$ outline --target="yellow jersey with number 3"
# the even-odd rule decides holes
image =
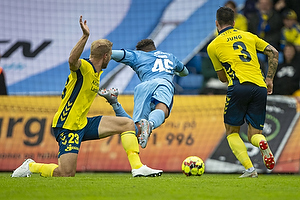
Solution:
[[[52,127],[56,127],[61,128],[72,130],[79,130],[85,127],[87,123],[87,115],[92,103],[96,96],[99,89],[100,76],[103,71],[97,72],[92,64],[89,60],[81,59],[81,64],[80,68],[76,71],[72,71],[68,77],[64,90],[62,94],[62,98],[61,103],[55,115],[53,120]]]
[[[213,64],[215,71],[219,71],[223,69],[226,73],[229,82],[228,86],[232,85],[234,80],[239,80],[240,83],[246,82],[250,82],[255,84],[261,87],[266,87],[263,75],[261,71],[260,66],[257,55],[257,50],[263,52],[264,50],[269,44],[252,33],[239,30],[235,29],[232,27],[227,27],[221,31],[217,37],[208,45],[207,50],[209,56]]]

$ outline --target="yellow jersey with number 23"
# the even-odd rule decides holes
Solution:
[[[213,64],[215,71],[225,70],[229,82],[228,86],[232,85],[234,80],[239,80],[240,83],[246,82],[250,82],[257,85],[261,87],[266,87],[263,75],[261,71],[260,66],[257,55],[257,50],[263,52],[264,50],[269,44],[252,33],[239,30],[235,29],[232,27],[227,27],[221,31],[217,37],[208,45],[207,50],[209,56]]]
[[[100,76],[103,71],[97,72],[92,64],[89,60],[81,59],[81,64],[80,68],[76,71],[72,71],[68,77],[64,90],[62,94],[62,98],[61,103],[58,110],[55,115],[53,120],[52,127],[62,128],[70,130],[79,130],[85,127],[87,123],[87,115],[92,103],[96,96],[99,89]]]

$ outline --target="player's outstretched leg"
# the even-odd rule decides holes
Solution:
[[[238,178],[244,178],[248,177],[253,178],[257,178],[258,176],[257,171],[255,169],[251,172],[246,171]]]
[[[126,117],[130,119],[132,119],[130,115],[126,114],[128,113],[126,112],[118,101],[118,96],[119,92],[118,89],[112,88],[107,90],[106,89],[102,89],[98,91],[99,96],[100,96],[104,97],[107,101],[112,107],[116,115],[116,116],[121,117]],[[138,128],[136,126],[136,132],[138,132]]]
[[[11,176],[12,177],[30,177],[32,173],[29,169],[29,163],[35,162],[34,160],[30,159],[26,159],[21,166],[20,166],[15,170],[13,172]]]
[[[105,98],[111,105],[114,104],[118,103],[118,98],[117,100],[119,92],[117,88],[111,88],[107,90],[105,89],[100,89],[98,92],[99,96],[101,96]]]
[[[162,170],[158,170],[152,169],[148,167],[145,165],[143,165],[143,166],[137,169],[132,169],[132,176],[135,177],[152,177],[161,176],[163,172]]]
[[[143,149],[144,148],[145,148],[147,144],[148,140],[149,136],[150,137],[152,130],[152,124],[148,121],[145,119],[141,119],[139,122],[139,124],[141,128],[141,133],[138,138],[139,142],[139,143]]]
[[[268,169],[272,170],[274,168],[275,164],[275,159],[268,145],[267,141],[263,140],[261,140],[259,144],[259,146],[263,159],[265,165]]]

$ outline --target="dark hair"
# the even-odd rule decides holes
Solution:
[[[233,27],[234,21],[234,12],[231,8],[225,7],[220,7],[217,11],[216,17],[218,22],[220,26],[228,25],[232,25]]]
[[[151,39],[142,39],[144,40],[139,41],[136,46],[136,50],[138,50],[147,51],[145,52],[156,50],[156,48],[153,40]]]

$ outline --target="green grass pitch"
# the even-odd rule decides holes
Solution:
[[[205,199],[212,200],[216,199],[225,200],[238,200],[245,199],[249,200],[268,199],[273,200],[300,199],[300,175],[294,175],[272,174],[271,175],[259,174],[259,178],[238,178],[239,174],[204,174],[200,177],[187,177],[180,173],[165,173],[160,177],[144,177],[132,178],[131,173],[77,173],[75,177],[61,178],[54,177],[48,178],[43,178],[36,174],[33,175],[29,178],[11,178],[9,173],[0,173],[0,199],[19,200],[32,199],[46,200],[75,199],[90,200],[101,199],[114,200],[118,199],[123,200],[148,200],[199,199],[203,200]]]

